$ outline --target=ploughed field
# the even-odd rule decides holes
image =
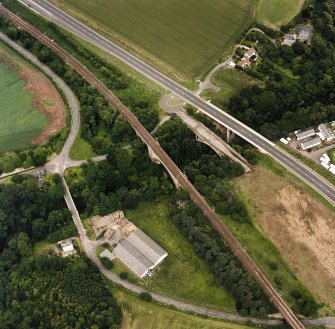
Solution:
[[[10,150],[23,148],[31,144],[41,144],[47,141],[48,137],[55,134],[65,126],[66,115],[63,102],[61,97],[56,89],[48,79],[6,46],[0,41],[0,113],[1,117],[0,124],[0,153]]]
[[[181,1],[177,0],[166,0],[162,1],[152,0],[93,0],[51,0],[56,4],[89,25],[108,35],[134,52],[166,72],[177,75],[181,78],[187,79],[199,76],[206,71],[235,40],[249,22],[253,15],[256,0],[200,0],[196,1],[188,0]]]

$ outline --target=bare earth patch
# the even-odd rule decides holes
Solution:
[[[290,177],[281,177],[257,165],[252,173],[237,181],[238,194],[242,196],[247,203],[249,210],[266,236],[275,244],[288,264],[297,276],[316,297],[320,301],[329,305],[331,309],[335,310],[335,214],[321,203],[317,201],[295,184]]]
[[[31,90],[34,95],[32,107],[47,115],[48,120],[48,124],[42,132],[37,136],[33,142],[35,144],[42,144],[46,142],[50,136],[57,134],[66,124],[66,113],[63,101],[59,93],[50,80],[43,74],[32,68],[27,66],[20,62],[18,57],[14,56],[10,58],[8,54],[4,50],[0,48],[0,62],[11,68],[19,77],[26,81],[25,90]]]

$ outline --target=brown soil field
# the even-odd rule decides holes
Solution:
[[[31,90],[34,95],[32,107],[47,115],[48,120],[48,124],[38,137],[32,142],[35,144],[42,144],[46,142],[50,136],[57,134],[66,124],[66,112],[64,103],[59,93],[53,84],[46,76],[29,65],[25,65],[20,57],[16,56],[13,52],[9,52],[0,46],[0,63],[2,63],[13,70],[19,77],[26,81],[25,90]]]
[[[329,305],[331,310],[335,311],[335,213],[307,193],[295,182],[295,178],[287,175],[283,177],[276,175],[268,169],[256,165],[253,172],[237,180],[236,190],[245,202],[250,213],[261,230],[277,247],[288,264],[297,276],[314,295],[320,301]]]

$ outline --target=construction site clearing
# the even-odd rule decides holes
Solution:
[[[118,259],[140,278],[153,274],[153,269],[169,254],[140,229],[139,229],[125,217],[123,212],[119,210],[103,217],[99,216],[96,216],[91,219],[92,226],[97,238],[103,238],[104,241],[109,243],[114,248],[112,252],[107,249],[100,253],[100,257],[105,257],[111,260],[116,258]]]

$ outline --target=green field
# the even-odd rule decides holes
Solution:
[[[147,303],[142,301],[137,297],[129,293],[114,289],[113,288],[113,293],[117,298],[118,302],[122,305],[123,317],[122,329],[201,329],[241,329],[266,328],[262,326],[250,326],[246,324],[240,324],[220,321],[206,318],[199,316],[191,315],[167,308],[165,308],[153,303]]]
[[[26,82],[21,79],[11,70],[7,68],[4,64],[0,64],[0,98],[1,102],[0,111],[1,116],[0,127],[0,152],[3,152],[14,149],[19,149],[30,144],[40,133],[47,123],[47,117],[37,110],[32,107],[33,101],[33,92],[29,91],[23,91]],[[7,49],[1,42],[0,44],[1,49]],[[12,57],[14,55],[10,52]]]
[[[188,0],[183,1],[175,0],[156,1],[152,0],[130,0],[126,1],[116,0],[98,0],[94,1],[78,0],[52,0],[57,4],[90,25],[109,36],[118,42],[166,72],[185,79],[193,78],[199,76],[211,66],[234,41],[247,25],[253,16],[256,0],[200,0],[196,1]]]
[[[304,3],[304,0],[259,0],[259,2],[256,11],[256,17],[259,22],[267,26],[275,29],[279,29],[279,27],[288,23],[299,13]]]
[[[221,88],[218,92],[211,90],[205,90],[201,95],[207,99],[211,99],[213,103],[219,106],[223,106],[229,100],[231,96],[236,95],[241,90],[255,84],[260,85],[262,84],[262,82],[253,78],[242,71],[234,69],[229,69],[223,68],[216,72],[212,78],[212,83]]]
[[[138,280],[142,286],[150,290],[164,294],[174,298],[186,300],[193,303],[220,309],[230,312],[236,312],[234,302],[230,297],[222,286],[218,286],[215,282],[214,276],[211,274],[204,261],[195,254],[191,245],[179,231],[177,227],[168,218],[169,199],[159,199],[155,201],[144,203],[135,210],[126,211],[126,217],[145,232],[159,244],[168,252],[168,256],[157,269],[157,273],[152,278],[147,278],[142,281]],[[116,264],[115,271],[118,272],[125,271],[121,264]],[[130,280],[134,282],[134,276],[130,276]]]
[[[81,132],[79,131],[73,144],[70,150],[70,151],[69,155],[72,160],[84,160],[89,159],[96,156],[96,154],[93,150],[91,146],[88,142],[81,138]]]

